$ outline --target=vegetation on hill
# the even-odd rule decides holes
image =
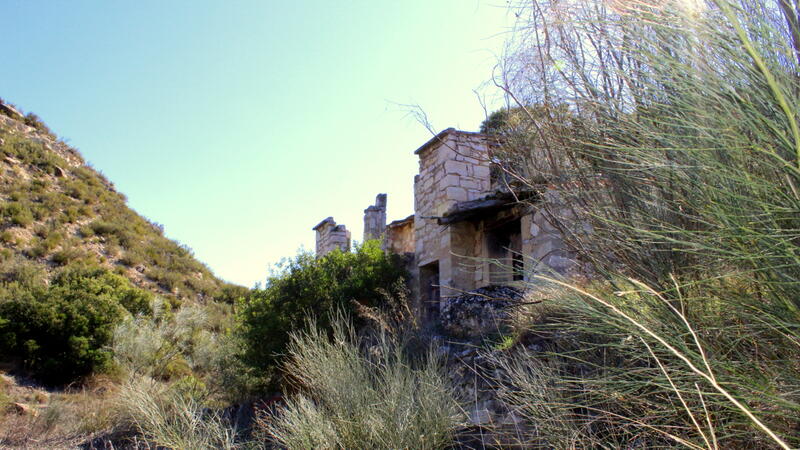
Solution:
[[[67,383],[93,373],[111,370],[113,366],[112,338],[115,330],[127,317],[149,314],[155,295],[167,299],[171,305],[222,302],[232,304],[235,299],[246,294],[247,289],[220,281],[182,245],[166,238],[161,227],[143,218],[126,206],[125,199],[105,177],[85,164],[78,152],[58,140],[40,119],[33,114],[23,115],[15,108],[0,102],[0,250],[0,352],[5,363],[13,358],[40,381],[54,384]]]
[[[511,43],[502,86],[518,105],[486,122],[484,131],[503,135],[496,163],[526,188],[556,191],[538,206],[562,230],[580,261],[594,275],[582,281],[535,277],[536,298],[517,306],[511,333],[476,356],[468,369],[490,380],[499,402],[512,413],[513,423],[475,426],[481,439],[488,430],[523,448],[800,448],[800,239],[800,76],[800,33],[797,3],[784,0],[666,0],[657,2],[535,1],[515,6],[520,23]],[[82,164],[75,153],[0,115],[6,127],[0,145],[22,153],[4,153],[2,287],[0,294],[0,349],[25,357],[33,369],[51,367],[53,356],[41,343],[59,341],[52,350],[73,356],[63,370],[76,374],[102,367],[113,357],[118,379],[104,387],[107,397],[66,392],[40,416],[1,418],[0,445],[46,444],[54,429],[89,440],[99,438],[173,448],[269,447],[276,442],[291,448],[455,448],[466,420],[435,353],[421,350],[413,318],[399,314],[401,269],[371,241],[351,253],[335,252],[319,259],[301,253],[237,303],[182,304],[178,309],[133,287],[123,277],[171,296],[214,296],[185,280],[166,291],[144,266],[137,276],[122,259],[140,237],[113,215],[100,215],[102,204],[125,204],[105,180],[90,171],[98,189],[114,201],[70,196],[67,184]],[[283,407],[266,402],[248,435],[240,432],[229,405],[264,387],[266,381],[288,393]],[[85,243],[84,252],[61,265],[55,255],[72,239]],[[22,394],[2,377],[0,404],[11,405]],[[39,317],[61,326],[35,329]],[[106,258],[110,243],[117,245],[120,257]],[[161,233],[152,230],[142,242],[153,243]],[[576,223],[592,233],[568,233]],[[40,205],[55,201],[57,214]],[[452,342],[438,341],[445,354]]]
[[[161,226],[149,221],[126,206],[126,200],[103,175],[85,164],[78,152],[56,139],[38,118],[30,114],[21,120],[0,108],[0,138],[0,260],[8,262],[22,257],[37,264],[51,276],[63,267],[89,264],[103,266],[131,280],[135,285],[175,300],[208,300],[219,299],[231,301],[244,291],[215,278],[207,267],[195,259],[189,248],[165,237]]]

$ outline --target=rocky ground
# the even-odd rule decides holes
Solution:
[[[447,299],[441,313],[443,334],[435,337],[434,342],[439,353],[445,360],[449,379],[459,399],[466,408],[468,417],[467,427],[459,432],[459,443],[464,449],[503,448],[514,448],[531,432],[516,412],[502,402],[502,391],[510,386],[509,377],[500,363],[511,352],[523,351],[534,353],[542,351],[541,345],[533,343],[525,347],[520,343],[513,343],[507,333],[509,329],[508,323],[515,307],[526,303],[525,293],[517,288],[506,286],[488,286]]]

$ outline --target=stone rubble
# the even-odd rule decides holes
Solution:
[[[508,309],[523,300],[524,295],[522,291],[511,286],[491,285],[459,295],[447,298],[443,301],[440,318],[444,330],[451,336],[461,338],[477,338],[502,332],[505,328],[509,313]]]

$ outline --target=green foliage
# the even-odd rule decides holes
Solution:
[[[239,352],[240,342],[237,336],[231,334],[234,324],[233,306],[225,303],[211,302],[204,305],[184,305],[174,311],[163,299],[157,298],[153,304],[153,314],[129,316],[115,327],[113,341],[114,359],[122,373],[135,376],[145,376],[164,382],[175,382],[189,376],[202,383],[209,394],[209,400],[215,402],[236,402],[249,398],[255,389],[255,378],[236,356]]]
[[[115,191],[112,184],[100,173],[86,165],[75,167],[74,160],[82,161],[78,153],[61,142],[44,142],[47,138],[31,138],[14,130],[0,129],[3,139],[0,149],[0,165],[9,164],[8,170],[24,172],[24,176],[0,177],[0,198],[9,199],[0,204],[0,246],[13,247],[13,253],[23,252],[24,256],[42,261],[49,257],[51,261],[60,266],[71,266],[102,255],[104,265],[119,263],[132,267],[144,266],[151,289],[178,299],[210,300],[219,297],[231,302],[230,292],[223,292],[224,283],[213,276],[207,267],[196,260],[188,248],[163,236],[163,227],[144,219],[126,206],[124,195]],[[38,237],[24,245],[16,240],[8,229],[12,227],[30,228],[35,225]],[[25,123],[45,132],[49,132],[36,115],[28,115]],[[65,224],[78,224],[78,232],[73,228]],[[70,153],[69,162],[64,156]]]
[[[30,280],[20,283],[19,278],[11,283],[3,283],[4,298],[0,298],[0,350],[7,355],[16,355],[22,359],[26,367],[44,382],[57,384],[68,382],[97,370],[108,369],[112,355],[107,347],[110,343],[114,327],[127,313],[147,313],[150,308],[151,294],[134,287],[124,278],[99,268],[69,268],[59,273],[47,287]]]
[[[577,220],[591,226],[592,234],[567,235],[573,249],[607,281],[589,290],[571,287],[576,294],[560,300],[566,311],[528,331],[549,338],[553,352],[547,357],[520,356],[510,366],[516,386],[511,398],[541,430],[542,447],[620,448],[635,440],[647,448],[679,445],[694,448],[794,448],[800,445],[800,407],[794,387],[800,385],[800,301],[800,189],[800,130],[796,124],[800,93],[799,29],[791,1],[720,0],[712,2],[665,1],[651,7],[620,2],[613,8],[598,7],[596,2],[573,2],[567,15],[557,2],[535,2],[519,15],[526,20],[519,55],[545,54],[560,67],[554,72],[525,63],[503,78],[517,80],[514,97],[531,104],[545,99],[554,104],[567,104],[593,131],[573,139],[539,133],[538,124],[528,124],[540,146],[516,146],[520,161],[531,160],[536,148],[559,149],[579,164],[550,166],[544,175],[561,203],[571,206],[570,220],[552,219],[566,229]],[[530,188],[539,182],[528,177]],[[552,204],[539,205],[545,213]]]
[[[191,378],[169,386],[164,385],[146,377],[136,376],[123,385],[119,397],[120,418],[124,424],[129,425],[157,448],[194,449],[231,449],[236,448],[235,442],[236,432],[229,422],[219,414],[211,411],[204,405],[204,391],[202,384]]]
[[[83,252],[75,247],[67,247],[52,254],[51,258],[52,262],[60,266],[64,266],[69,264],[79,259],[83,256]]]
[[[289,341],[289,333],[302,328],[309,314],[315,314],[321,327],[330,328],[330,312],[339,307],[349,312],[353,311],[354,302],[371,307],[379,305],[384,301],[383,290],[395,285],[406,275],[394,256],[382,252],[379,241],[368,241],[350,253],[334,251],[319,259],[308,253],[301,253],[294,259],[285,262],[279,272],[269,278],[264,289],[255,289],[243,302],[239,316],[241,324],[240,331],[245,343],[244,361],[253,368],[267,372],[274,369],[278,354],[284,352]]]
[[[305,332],[292,334],[285,371],[292,375],[298,392],[287,399],[287,405],[273,417],[262,417],[259,424],[260,430],[287,448],[350,448],[389,449],[402,448],[435,449],[447,448],[452,444],[455,431],[463,419],[461,411],[437,359],[432,351],[423,358],[409,358],[400,342],[382,334],[371,347],[357,335],[354,326],[338,314],[333,320],[331,337],[311,320]]]
[[[491,113],[480,125],[480,132],[486,134],[499,135],[504,133],[522,120],[521,118],[524,113],[521,107],[514,107],[510,108],[502,108]]]
[[[36,114],[30,112],[24,116],[24,123],[29,126],[33,127],[38,130],[48,135],[53,136],[53,134],[47,126]]]
[[[0,234],[0,241],[1,243],[14,245],[16,242],[16,240],[13,233],[8,230],[6,230],[1,233]]]
[[[23,296],[27,296],[29,292],[45,287],[47,283],[47,273],[44,267],[19,255],[14,255],[0,262],[0,300]]]
[[[33,215],[30,209],[26,208],[26,205],[17,201],[12,201],[2,206],[0,212],[11,224],[22,227],[26,227],[34,221]]]

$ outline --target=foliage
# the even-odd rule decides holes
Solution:
[[[36,285],[32,282],[27,286],[20,287],[19,280],[14,281],[12,286],[4,286],[4,298],[0,298],[0,347],[4,355],[14,355],[22,358],[25,366],[44,382],[57,384],[68,382],[97,370],[108,369],[112,355],[107,347],[110,343],[114,327],[127,313],[147,313],[152,295],[134,287],[124,278],[100,268],[70,268],[62,271],[53,279],[49,286]]]
[[[480,132],[486,134],[502,136],[513,130],[521,124],[526,123],[525,118],[525,110],[519,106],[499,109],[491,113],[480,125]]]
[[[190,379],[171,385],[164,385],[146,377],[135,376],[123,385],[118,400],[121,421],[130,425],[152,445],[162,448],[189,449],[232,449],[237,447],[235,443],[236,431],[230,424],[217,413],[211,411],[203,406],[204,393],[203,388]]]
[[[278,355],[284,351],[289,342],[289,333],[302,328],[309,314],[318,315],[317,325],[326,329],[330,329],[330,312],[339,307],[351,313],[355,303],[370,307],[382,304],[384,297],[381,291],[398,283],[405,275],[395,256],[382,252],[379,241],[368,241],[351,252],[334,251],[318,259],[308,253],[299,253],[295,259],[285,262],[280,271],[269,278],[264,289],[255,289],[242,304],[239,314],[240,333],[245,344],[243,359],[245,363],[257,370],[269,372],[274,369]]]
[[[83,161],[77,151],[58,141],[51,135],[37,132],[25,134],[4,126],[0,130],[0,165],[16,175],[0,178],[0,229],[3,233],[0,245],[46,265],[48,258],[60,266],[80,265],[99,256],[105,265],[119,264],[146,270],[145,282],[153,290],[176,299],[193,299],[208,300],[219,296],[230,302],[231,288],[223,292],[227,284],[214,277],[208,268],[196,260],[189,248],[164,237],[162,226],[150,222],[127,207],[125,199],[104,176],[87,165],[75,165]],[[38,117],[29,113],[25,122],[46,133],[50,133]],[[24,239],[25,229],[37,231],[37,239]],[[14,229],[21,231],[16,239],[9,232]],[[138,273],[131,272],[131,276],[139,278]]]
[[[451,443],[462,416],[437,359],[431,351],[423,360],[407,358],[400,341],[383,334],[373,346],[366,348],[367,343],[358,337],[352,324],[340,313],[331,322],[331,337],[311,320],[306,331],[292,333],[285,371],[292,375],[298,393],[288,398],[287,405],[272,416],[261,417],[259,426],[262,432],[287,448],[368,448],[377,449],[410,448],[431,449],[446,448]]]
[[[518,9],[522,24],[514,38],[517,51],[508,59],[505,89],[522,105],[539,105],[551,116],[564,107],[584,125],[582,133],[533,133],[538,147],[508,144],[504,151],[521,153],[516,161],[526,161],[535,152],[544,150],[546,164],[534,168],[508,166],[537,189],[545,178],[557,201],[542,206],[562,230],[577,220],[593,230],[590,236],[566,233],[574,251],[607,281],[587,289],[569,285],[575,294],[563,300],[565,311],[531,333],[562,333],[546,363],[522,356],[510,364],[519,390],[512,394],[518,404],[538,405],[529,411],[530,420],[543,424],[543,446],[567,447],[587,443],[598,447],[682,445],[693,448],[796,448],[800,402],[793,387],[799,385],[800,264],[797,235],[800,204],[800,132],[797,125],[799,32],[792,2],[743,0],[669,1],[655,2],[530,2]],[[523,129],[535,130],[546,121],[530,114]],[[563,220],[556,211],[565,204],[571,206],[571,218]]]
[[[32,127],[45,134],[52,136],[53,134],[47,126],[36,114],[30,112],[24,116],[24,122],[25,124]]]

